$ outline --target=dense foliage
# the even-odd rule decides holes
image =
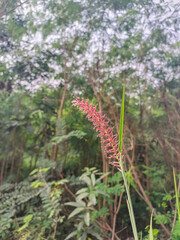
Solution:
[[[74,97],[88,99],[108,119],[115,134],[119,134],[119,121],[123,84],[126,85],[124,137],[122,152],[132,199],[139,237],[143,235],[143,239],[148,239],[148,230],[152,230],[155,239],[180,239],[178,215],[172,168],[176,169],[178,192],[180,188],[179,174],[180,168],[180,55],[180,5],[177,1],[125,0],[62,0],[58,1],[48,0],[31,0],[22,2],[9,0],[0,2],[0,74],[0,191],[0,239],[8,240],[21,239],[113,239],[126,239],[133,236],[127,209],[122,176],[109,162],[104,144],[93,129],[92,124],[72,104]],[[153,231],[149,225],[153,213],[152,225]]]

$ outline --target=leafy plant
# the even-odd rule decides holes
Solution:
[[[28,227],[29,231],[33,232],[37,232],[37,239],[39,239],[46,236],[46,239],[55,239],[56,235],[57,226],[58,224],[63,222],[64,217],[61,215],[60,217],[60,213],[62,209],[60,201],[61,199],[61,195],[63,191],[63,187],[62,187],[67,181],[66,179],[55,181],[47,182],[45,178],[46,174],[49,170],[49,168],[45,168],[43,169],[35,169],[31,174],[34,180],[31,185],[32,188],[37,189],[38,189],[37,196],[39,196],[42,203],[42,207],[41,208],[42,212],[39,212],[33,211],[33,218],[31,222],[28,222]],[[18,231],[19,232],[23,232],[21,231],[25,228],[21,227]],[[25,225],[27,226],[26,222]]]
[[[31,189],[30,184],[27,180],[26,182],[21,182],[17,184],[4,184],[4,185],[0,187],[0,216],[1,220],[0,229],[0,236],[4,239],[10,239],[14,236],[16,229],[18,229],[21,219],[20,215],[24,212],[29,212],[30,208],[31,210],[31,205],[35,204],[36,203],[37,189]],[[25,222],[23,221],[24,224],[26,224],[24,228],[25,228],[29,225],[28,219],[31,219],[26,217]],[[26,215],[30,216],[29,214]]]
[[[105,174],[100,173],[94,168],[85,168],[84,170],[85,172],[81,175],[80,180],[85,183],[87,187],[82,188],[76,192],[76,201],[74,202],[69,202],[64,205],[66,205],[70,206],[75,207],[75,208],[68,217],[69,219],[75,217],[79,223],[74,226],[76,226],[76,230],[74,231],[66,237],[66,240],[67,240],[75,236],[80,240],[86,240],[88,236],[93,236],[100,240],[104,239],[101,236],[100,231],[97,224],[95,222],[95,218],[97,217],[96,212],[97,199],[99,195],[108,196],[106,193],[98,189],[97,186],[105,176]],[[106,211],[101,211],[101,215],[97,216],[99,217],[103,215]]]

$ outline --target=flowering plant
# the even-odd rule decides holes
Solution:
[[[127,195],[127,204],[130,218],[134,236],[134,240],[138,240],[138,237],[136,225],[133,209],[131,199],[129,188],[126,177],[122,159],[122,147],[123,133],[124,111],[125,87],[123,84],[123,93],[121,111],[120,123],[119,132],[119,139],[118,141],[118,136],[113,134],[113,129],[109,126],[109,122],[105,120],[105,116],[96,110],[96,107],[93,107],[93,105],[88,103],[88,99],[86,100],[78,98],[72,101],[74,107],[75,106],[79,109],[85,114],[87,114],[87,117],[89,121],[93,123],[95,130],[100,133],[99,134],[98,136],[100,136],[102,140],[105,144],[105,148],[109,158],[117,160],[110,163],[111,164],[117,167],[117,168],[122,174]]]
[[[98,131],[99,133],[98,137],[99,135],[105,144],[106,153],[107,153],[109,158],[117,160],[110,163],[111,164],[118,167],[118,170],[121,171],[121,170],[119,166],[119,157],[120,159],[119,145],[118,136],[113,134],[113,127],[112,129],[109,125],[109,122],[105,120],[105,115],[101,115],[101,113],[96,111],[96,105],[94,108],[93,105],[88,103],[88,99],[86,100],[78,98],[72,101],[74,107],[75,106],[85,114],[87,114],[87,117],[90,122],[92,122],[97,133]]]

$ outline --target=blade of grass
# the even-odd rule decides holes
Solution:
[[[119,164],[122,174],[124,182],[127,195],[128,201],[127,199],[127,203],[130,219],[132,228],[134,237],[135,240],[138,240],[137,228],[136,225],[133,208],[131,198],[129,189],[127,179],[125,174],[124,165],[123,167],[122,153],[121,155],[122,149],[123,133],[124,115],[125,96],[125,85],[123,85],[123,94],[122,99],[121,114],[120,118],[119,135],[119,149],[120,155]]]
[[[180,222],[180,207],[178,193],[177,186],[176,177],[175,170],[173,167],[173,171],[174,183],[176,198],[176,204],[178,215],[178,219]]]
[[[130,205],[128,200],[126,200],[129,213],[130,217],[131,224],[132,222],[133,224],[132,225],[133,233],[137,232],[136,231],[136,226],[134,220],[133,213],[132,213]],[[136,239],[136,238],[135,237],[135,239]]]
[[[129,189],[126,176],[125,177],[125,173],[122,157],[121,153],[120,155],[120,160],[119,165],[121,166],[121,170],[123,178],[126,191],[128,200],[128,206],[129,214],[131,222],[132,229],[133,231],[134,239],[137,240],[138,240],[138,237],[136,224],[134,215],[134,211],[133,210],[131,198]]]
[[[140,240],[143,240],[142,234],[142,230],[140,233]]]
[[[119,151],[121,154],[122,150],[122,146],[123,136],[123,131],[124,117],[124,112],[125,98],[125,86],[123,83],[123,93],[122,100],[121,113],[120,120],[119,135]]]
[[[149,240],[153,240],[153,234],[152,221],[153,213],[151,214],[150,225],[149,236]]]

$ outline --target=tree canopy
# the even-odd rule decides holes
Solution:
[[[176,212],[172,168],[176,168],[178,177],[180,169],[180,54],[180,5],[178,1],[126,0],[43,0],[9,1],[0,2],[0,135],[0,193],[2,226],[0,226],[0,235],[2,239],[70,239],[68,230],[71,225],[75,232],[71,239],[125,239],[133,235],[127,213],[122,176],[110,165],[104,144],[93,130],[92,126],[82,114],[72,106],[72,100],[76,97],[87,99],[108,119],[115,134],[119,134],[119,119],[122,101],[123,83],[126,87],[123,155],[136,218],[138,231],[143,233],[144,239],[148,239],[148,226],[153,211],[154,239],[167,239],[171,234],[172,239],[178,239],[179,234],[176,222]],[[69,206],[74,206],[78,218],[74,219]],[[80,205],[71,202],[78,199],[86,201]],[[104,176],[98,180],[99,174],[94,167]],[[87,201],[92,202],[85,208]],[[92,236],[93,231],[98,234]],[[40,225],[39,218],[43,219]],[[82,190],[86,184],[86,190]]]

